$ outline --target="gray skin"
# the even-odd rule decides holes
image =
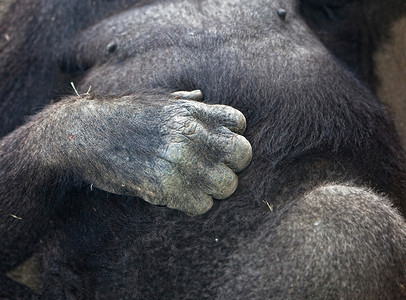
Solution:
[[[85,181],[102,190],[116,194],[137,196],[155,205],[162,205],[180,210],[190,215],[203,214],[212,207],[213,199],[226,199],[237,189],[238,179],[235,173],[243,170],[250,162],[252,155],[250,143],[242,136],[246,126],[245,118],[241,112],[228,106],[218,105],[210,105],[181,99],[193,99],[193,92],[189,95],[184,92],[179,94],[179,100],[169,100],[165,105],[153,106],[154,116],[150,118],[151,108],[141,110],[138,104],[134,103],[132,95],[115,100],[113,105],[106,105],[105,101],[81,99],[75,101],[57,112],[57,116],[62,115],[61,120],[66,121],[66,109],[80,110],[80,122],[67,122],[75,126],[63,129],[62,134],[72,134],[75,138],[67,139],[60,149],[64,149],[70,157],[69,161],[77,161]],[[99,139],[100,143],[88,149],[85,157],[80,149],[88,138],[85,124],[90,120],[97,123],[99,118],[108,118],[114,115],[121,115],[119,130],[125,128],[129,131],[135,126],[144,126],[152,131],[157,130],[160,134],[151,136],[157,155],[135,165],[131,163],[135,154],[131,149],[124,149],[119,146],[124,145],[126,136],[110,127],[108,136]],[[98,173],[87,170],[91,161],[109,160],[98,167]],[[208,152],[200,152],[201,148],[215,149],[216,153],[221,150],[222,156],[214,157]],[[195,181],[190,185],[190,178],[203,178],[207,179],[199,182]],[[108,156],[100,152],[108,147],[112,149]]]
[[[210,105],[194,101],[203,99],[200,90],[190,92],[182,91],[168,94],[167,101],[147,104],[135,96],[126,96],[112,100],[96,100],[89,96],[70,97],[44,110],[18,131],[21,136],[30,129],[30,136],[36,136],[39,140],[52,139],[55,143],[45,145],[46,149],[38,149],[38,163],[49,169],[61,169],[72,170],[82,180],[94,187],[114,194],[138,196],[152,204],[166,206],[180,210],[190,215],[203,214],[213,206],[213,199],[225,199],[235,192],[238,184],[237,173],[248,167],[252,157],[252,149],[250,143],[241,134],[245,131],[246,123],[244,115],[234,108],[223,105]],[[148,149],[154,149],[153,154],[142,161],[133,159],[139,154],[140,149],[127,147],[129,136],[137,142],[144,137],[138,136],[141,127],[159,134],[149,135]],[[1,144],[1,153],[4,159],[9,151],[6,137]],[[106,129],[103,124],[107,120],[113,120]],[[91,140],[94,135],[99,137],[90,144],[86,142]],[[94,124],[102,124],[98,129]],[[190,178],[200,179],[191,182]],[[18,132],[8,137],[13,138]],[[124,134],[121,128],[126,128]],[[88,124],[93,124],[90,129]]]

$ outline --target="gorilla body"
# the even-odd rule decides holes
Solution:
[[[320,8],[312,1],[236,1],[194,0],[142,1],[138,0],[86,1],[21,0],[13,4],[1,24],[1,100],[2,131],[0,167],[1,296],[5,298],[77,299],[223,299],[308,298],[315,299],[402,298],[406,296],[406,223],[393,204],[405,212],[406,174],[402,151],[392,125],[380,103],[357,77],[371,83],[363,74],[368,68],[349,59],[353,53],[337,54],[341,62],[331,54],[318,38],[329,24],[319,13],[332,1],[321,1]],[[34,253],[41,258],[41,288],[34,292],[4,275]],[[252,146],[253,156],[250,166],[238,174],[239,185],[235,193],[226,200],[212,202],[212,198],[225,198],[235,190],[235,173],[244,169],[250,158],[250,149],[242,135],[245,125],[240,113],[228,106],[238,109],[247,119],[245,136]],[[171,94],[180,91],[202,90],[205,105],[188,99],[188,93]],[[71,97],[70,81],[76,82],[81,94],[92,87],[90,94]],[[196,215],[149,204],[144,201],[169,206]],[[351,48],[364,58],[371,54]],[[343,1],[360,7],[363,1]],[[22,117],[33,114],[28,121]]]

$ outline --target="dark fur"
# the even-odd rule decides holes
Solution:
[[[238,6],[219,1],[225,7],[219,8],[211,1],[25,1],[16,2],[1,23],[0,32],[7,33],[10,39],[1,38],[0,93],[2,122],[0,196],[1,270],[6,273],[35,252],[42,258],[40,299],[73,299],[182,299],[349,298],[404,298],[406,282],[406,224],[391,202],[405,212],[406,173],[402,153],[391,123],[377,99],[350,71],[331,55],[306,24],[303,11],[311,24],[325,25],[316,13],[310,18],[309,1],[240,1]],[[93,99],[106,104],[105,111],[114,113],[122,95],[133,95],[134,103],[127,111],[146,105],[161,105],[172,91],[202,89],[205,103],[223,103],[237,108],[247,117],[248,127],[245,135],[253,146],[254,156],[251,165],[239,175],[240,187],[228,200],[218,201],[208,213],[192,218],[181,212],[151,205],[138,198],[115,195],[93,188],[82,177],[86,169],[93,172],[110,167],[97,160],[88,165],[66,154],[69,143],[63,134],[82,119],[80,105],[92,99],[65,98],[72,79],[84,93],[91,84]],[[155,154],[149,143],[154,133],[129,121],[130,131],[120,123],[126,114],[118,114],[113,121],[106,118],[87,119],[85,151],[98,144],[106,131],[117,132],[128,141],[125,147],[136,147],[139,156],[134,158],[134,165]],[[3,298],[31,297],[26,289],[4,278],[0,286]],[[285,20],[276,14],[279,7],[288,11]],[[133,4],[131,19],[115,13],[129,11]],[[103,157],[109,157],[109,148],[101,148]],[[370,53],[358,52],[368,63]],[[35,112],[34,116],[24,122],[25,115]],[[41,107],[62,98],[39,112]],[[112,174],[100,173],[105,179]],[[103,22],[116,22],[114,27]]]
[[[378,84],[374,70],[373,53],[377,50],[379,46],[390,38],[390,26],[400,18],[404,16],[406,9],[406,3],[401,0],[393,0],[383,3],[379,1],[345,0],[301,0],[301,10],[308,23],[314,31],[326,46],[331,51],[342,60],[364,81],[369,84],[373,90]]]

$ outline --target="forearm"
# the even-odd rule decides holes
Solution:
[[[0,250],[1,268],[8,269],[29,254],[39,238],[45,231],[52,217],[64,205],[57,200],[69,198],[61,196],[75,189],[75,184],[91,186],[112,193],[139,197],[153,204],[163,205],[181,210],[191,215],[201,214],[210,209],[214,198],[223,199],[231,195],[237,187],[238,180],[236,174],[248,165],[253,154],[249,142],[241,135],[245,128],[245,118],[239,111],[227,106],[213,106],[189,100],[176,100],[169,95],[135,95],[112,99],[94,99],[90,97],[70,97],[46,108],[24,125],[2,139],[0,143],[0,200],[3,204],[0,209],[0,232],[2,239]]]
[[[119,118],[128,113],[133,121],[137,112],[143,110],[143,105],[136,103],[135,99],[100,100],[87,98],[80,98],[75,96],[67,98],[46,108],[31,118],[31,120],[0,140],[0,214],[0,270],[6,270],[11,268],[22,259],[31,252],[38,239],[44,234],[53,215],[64,205],[57,200],[82,184],[98,182],[92,178],[103,178],[109,172],[105,170],[108,166],[102,164],[110,152],[108,147],[118,147],[113,142],[117,134],[112,130],[114,123],[119,123]],[[140,148],[141,142],[136,143],[137,137],[136,131],[132,131],[127,141],[135,139],[127,148],[136,145]],[[133,109],[127,113],[125,108],[130,102]],[[117,111],[120,106],[124,107]]]
[[[44,152],[47,151],[46,142],[42,140],[39,127],[41,122],[35,120],[16,130],[1,140],[0,145],[0,200],[1,204],[0,209],[0,271],[8,270],[30,253],[38,240],[45,231],[56,208],[56,199],[59,192],[64,190],[60,186],[66,180],[62,180],[62,173],[55,169],[51,168],[49,164],[43,160]]]

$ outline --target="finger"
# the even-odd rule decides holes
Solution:
[[[209,135],[208,142],[211,148],[218,149],[221,154],[221,159],[229,168],[235,172],[240,172],[248,166],[251,161],[252,157],[252,149],[251,145],[248,140],[244,137],[240,135],[233,133],[226,128],[223,128],[220,133],[214,134]]]
[[[186,192],[182,194],[177,197],[171,198],[167,203],[167,207],[179,210],[184,212],[190,216],[194,216],[203,214],[209,210],[213,206],[213,201],[212,197],[201,191],[195,190],[192,192]]]
[[[189,188],[193,190],[201,190],[216,199],[225,199],[235,192],[238,185],[238,177],[231,169],[222,162],[218,160],[213,161],[207,153],[202,153],[199,155],[187,155],[187,158],[183,155],[168,153],[172,156],[167,160],[175,163],[173,166],[177,169],[179,174],[187,184],[175,184],[171,181],[169,189],[174,189],[174,192],[179,193],[179,190],[186,190]],[[175,145],[170,151],[174,151],[178,152]],[[195,149],[190,148],[191,152],[196,153]]]
[[[178,91],[171,94],[174,98],[178,99],[182,99],[191,100],[200,101],[203,99],[203,95],[201,91],[202,90],[196,90],[192,91]]]
[[[205,183],[202,190],[216,199],[223,199],[227,198],[233,194],[237,188],[238,184],[238,178],[236,174],[229,168],[225,164],[221,163],[211,168],[206,169],[203,175],[205,176]]]
[[[185,105],[190,107],[193,115],[207,124],[219,124],[226,127],[232,131],[236,133],[241,134],[245,132],[246,126],[246,121],[245,117],[241,112],[234,108],[229,106],[217,104],[215,105],[211,105],[199,102],[189,101],[183,101]]]
[[[180,127],[182,135],[177,137],[166,143],[164,147],[160,150],[161,157],[171,162],[183,165],[193,165],[195,160],[199,160],[204,155],[211,157],[213,161],[222,161],[235,172],[240,172],[248,166],[252,158],[252,148],[249,142],[245,137],[232,132],[227,128],[223,127],[217,128],[213,133],[206,128],[198,120],[188,120]],[[196,157],[193,153],[202,153]],[[190,143],[187,141],[193,141],[194,143]]]
[[[167,174],[161,174],[162,178],[159,179],[163,180],[157,186],[149,185],[144,185],[143,189],[139,191],[141,193],[140,197],[144,200],[154,205],[161,205],[182,211],[189,215],[193,216],[202,214],[208,211],[213,206],[213,200],[211,196],[206,193],[187,177],[183,176],[178,172],[173,172],[167,173],[163,171]]]
[[[251,145],[248,140],[244,137],[240,135],[235,135],[231,143],[231,150],[225,155],[224,159],[224,163],[235,172],[240,172],[246,168],[250,163],[252,159],[252,149]]]
[[[248,166],[252,158],[252,148],[249,142],[245,137],[232,132],[227,128],[223,127],[217,128],[213,133],[206,128],[198,120],[187,120],[181,128],[181,135],[167,143],[160,151],[161,157],[174,163],[185,165],[189,165],[193,164],[192,160],[199,160],[199,157],[194,157],[193,153],[199,153],[203,156],[202,150],[209,157],[214,161],[222,161],[235,172],[240,172]],[[191,144],[184,139],[195,142]]]
[[[187,169],[182,172],[186,178],[193,179],[185,181],[178,177],[175,179],[170,186],[165,188],[166,192],[165,206],[183,211],[189,215],[199,215],[208,211],[213,206],[213,198],[218,199],[224,199],[232,195],[235,191],[238,185],[238,178],[234,172],[222,163],[215,165],[214,167],[209,164],[205,164],[199,160],[191,168]],[[178,184],[180,181],[184,181],[182,185]]]
[[[199,189],[217,199],[223,199],[229,197],[236,190],[238,183],[238,178],[232,170],[221,161],[217,159],[213,161],[213,155],[208,155],[210,148],[204,147],[208,150],[199,153],[195,147],[201,147],[201,145],[196,144],[172,143],[167,146],[162,154],[162,158],[173,164],[172,166],[178,170],[178,176],[170,177],[166,177],[163,189],[168,191],[172,190],[173,194],[180,194],[179,191],[183,191],[189,188],[193,190]],[[178,181],[182,179],[186,179],[187,183]]]
[[[207,118],[207,122],[215,122],[220,124],[226,127],[232,131],[239,134],[244,134],[246,127],[246,121],[245,117],[241,112],[236,109],[229,106],[223,105],[206,105],[205,109],[201,110],[202,115]]]

